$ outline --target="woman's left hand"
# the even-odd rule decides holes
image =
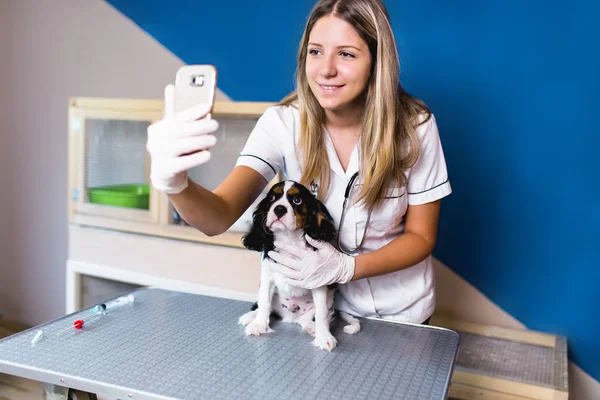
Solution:
[[[342,253],[326,242],[317,241],[306,235],[306,241],[317,250],[293,245],[287,245],[278,248],[276,243],[276,251],[270,251],[267,255],[276,262],[274,266],[275,270],[284,276],[287,284],[294,286],[309,289],[313,289],[335,283],[347,283],[353,279],[355,268],[355,258]]]

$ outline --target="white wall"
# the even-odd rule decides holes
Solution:
[[[61,0],[57,1],[22,0],[5,0],[0,3],[2,19],[11,23],[0,23],[0,32],[11,50],[7,54],[2,51],[1,84],[7,82],[9,90],[1,95],[3,102],[9,101],[12,108],[7,128],[2,129],[2,172],[3,201],[2,214],[2,261],[0,307],[6,314],[29,324],[35,324],[63,315],[65,300],[65,266],[67,255],[67,109],[70,96],[88,96],[161,98],[165,84],[173,82],[175,70],[184,64],[104,1]]]
[[[9,3],[0,1],[0,141],[0,186],[2,190],[2,199],[0,206],[0,312],[7,313],[10,300],[9,290],[11,282],[9,276],[12,272],[13,261],[12,242],[12,237],[11,233],[14,225],[12,215],[14,206],[11,179],[13,138],[11,126],[12,121],[11,114],[12,107],[11,98],[10,74],[11,66],[11,53],[10,49],[12,29],[10,15],[11,8]]]

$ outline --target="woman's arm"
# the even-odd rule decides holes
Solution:
[[[276,242],[276,251],[271,251],[267,254],[275,261],[274,268],[285,277],[285,281],[290,285],[310,289],[336,283],[346,283],[353,280],[385,274],[407,268],[420,262],[431,254],[435,245],[440,204],[440,200],[421,205],[409,206],[406,216],[405,233],[400,236],[385,246],[372,252],[354,257],[340,252],[329,243],[316,240],[306,235],[305,240],[318,251],[314,251],[303,246],[291,245],[287,244],[280,248]]]
[[[172,84],[165,86],[165,99],[164,118],[154,123],[148,127],[147,149],[151,157],[151,180],[154,187],[168,195],[175,208],[184,220],[193,227],[210,236],[216,235],[224,232],[235,222],[254,201],[264,188],[272,171],[274,176],[284,163],[279,141],[274,138],[271,132],[285,132],[286,127],[274,109],[268,109],[258,120],[243,151],[243,155],[255,157],[259,161],[248,165],[248,157],[234,169],[222,183],[212,192],[189,180],[185,172],[210,160],[210,150],[218,141],[214,134],[219,126],[217,120],[204,118],[211,109],[211,104],[199,104],[175,114],[175,90]],[[265,169],[263,174],[257,168]]]
[[[253,169],[245,166],[237,166],[220,185],[212,192],[190,180],[187,188],[178,194],[170,194],[169,197],[177,211],[184,220],[193,227],[210,236],[218,235],[224,232],[236,221],[261,193],[267,183],[266,179]]]
[[[405,224],[405,232],[397,238],[381,248],[372,252],[359,255],[355,257],[355,268],[353,280],[391,273],[417,264],[432,254],[436,242],[440,205],[441,200],[419,205],[409,205],[407,210]]]

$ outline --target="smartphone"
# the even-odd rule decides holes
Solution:
[[[201,103],[206,103],[210,104],[211,110],[214,103],[217,79],[217,70],[215,66],[211,65],[186,65],[177,70],[175,81],[175,112],[178,113],[194,105]],[[211,119],[211,111],[204,118]]]

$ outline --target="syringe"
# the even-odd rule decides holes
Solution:
[[[135,299],[134,294],[128,294],[130,295],[120,297],[116,299],[108,301],[109,302],[99,304],[93,307],[90,311],[92,313],[104,312],[110,309],[133,303]]]
[[[105,314],[104,312],[100,312],[86,319],[75,320],[72,326],[61,331],[57,333],[57,336],[62,334],[72,329],[81,329],[87,323],[97,320],[97,319]]]

